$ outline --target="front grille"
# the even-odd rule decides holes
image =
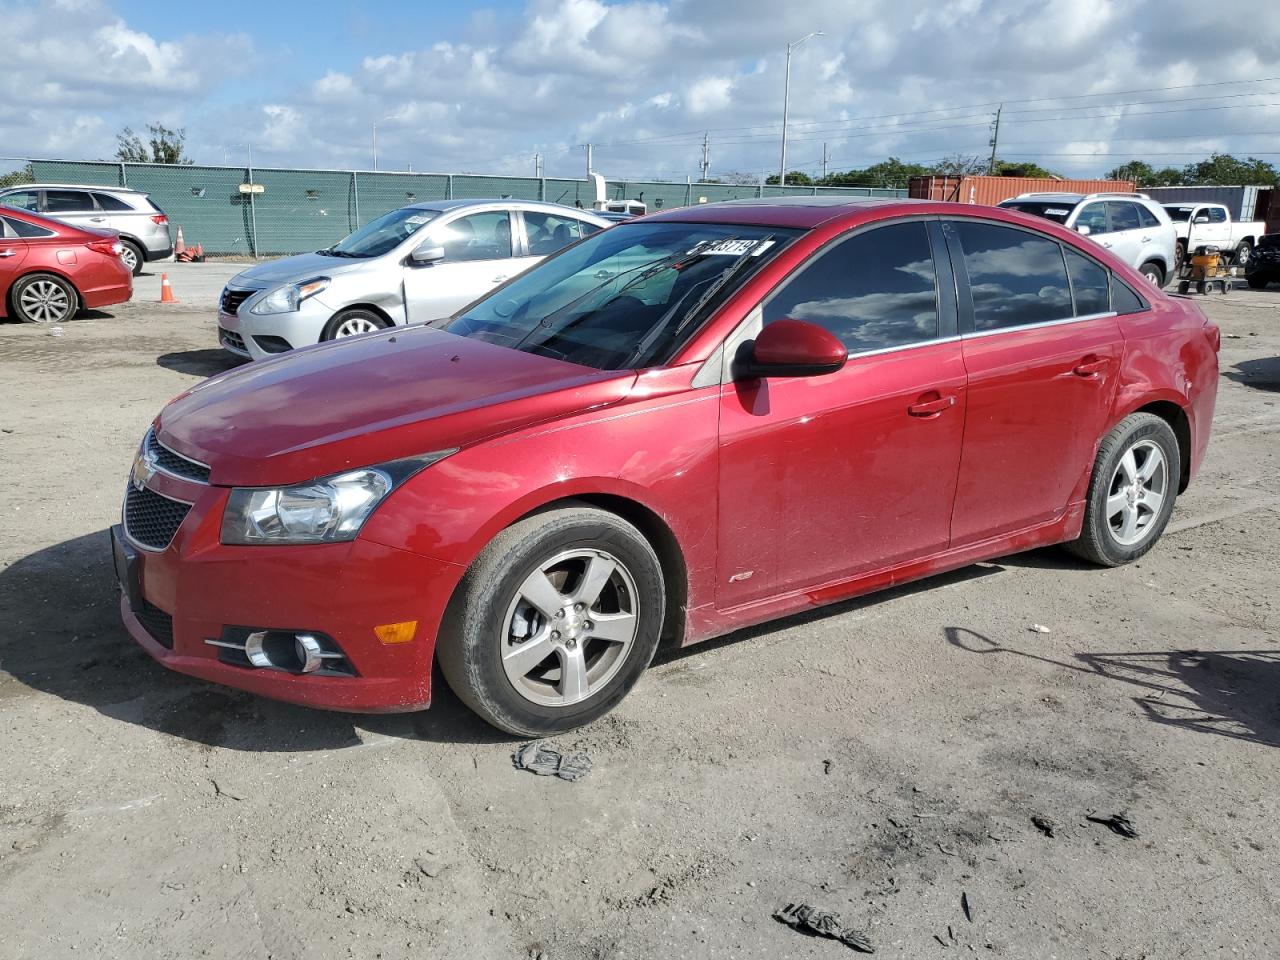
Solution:
[[[258,291],[250,290],[236,290],[228,287],[223,289],[220,306],[223,311],[230,314],[236,314],[240,306],[251,296]]]
[[[168,473],[200,483],[209,483],[210,468],[179,454],[160,443],[156,437],[154,430],[149,430],[144,441],[144,449],[158,467]]]
[[[141,600],[140,609],[134,611],[135,615],[148,634],[162,646],[171,650],[174,644],[173,635],[173,620],[171,616],[145,599]]]
[[[240,334],[220,327],[219,330],[220,341],[224,345],[240,351],[246,351],[245,343]]]
[[[190,509],[190,504],[180,502],[161,495],[145,487],[140,490],[130,484],[126,494],[124,516],[126,534],[135,542],[150,549],[163,550],[167,547]]]

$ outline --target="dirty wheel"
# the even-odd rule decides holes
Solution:
[[[499,534],[479,556],[461,584],[448,612],[437,650],[442,671],[455,693],[489,723],[507,732],[527,736],[549,735],[586,724],[612,709],[640,678],[657,647],[666,606],[661,566],[650,544],[636,528],[612,513],[584,506],[548,511],[523,520]]]
[[[61,278],[48,274],[35,274],[21,279],[12,288],[11,298],[15,314],[20,321],[31,323],[58,323],[70,318],[78,308],[78,297],[71,285]]]
[[[1167,422],[1151,413],[1137,413],[1125,418],[1103,439],[1094,465],[1081,536],[1066,547],[1077,555],[1104,566],[1119,566],[1146,554],[1160,537],[1172,512],[1181,474],[1180,452],[1176,437]]]
[[[334,340],[371,332],[388,327],[390,323],[385,318],[371,310],[359,308],[342,311],[335,315],[326,326],[320,338],[324,341]]]

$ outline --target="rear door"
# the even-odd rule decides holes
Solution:
[[[83,190],[50,188],[43,191],[43,212],[47,215],[79,227],[102,229],[106,227],[106,217],[97,208],[89,192]]]
[[[11,221],[0,216],[0,311],[7,302],[8,292],[19,274],[21,265],[27,256],[27,243],[17,233]]]
[[[516,272],[512,228],[513,210],[501,209],[475,212],[434,223],[427,227],[419,245],[435,243],[444,247],[445,255],[442,260],[426,265],[407,265],[403,268],[407,317],[410,322],[426,322],[447,317],[483,295]]]
[[[963,546],[1061,518],[1091,464],[1096,446],[1108,423],[1124,343],[1110,303],[1108,272],[1097,262],[1041,234],[1011,225],[959,219],[944,224],[960,284],[960,318],[968,391],[965,437],[952,522],[952,546]]]
[[[1137,204],[1124,200],[1108,200],[1106,205],[1110,227],[1105,246],[1127,263],[1136,267],[1141,265],[1144,244],[1143,239],[1144,234]]]
[[[847,365],[838,373],[816,377],[748,379],[724,384],[721,397],[721,458],[718,605],[724,607],[845,579],[944,550],[950,539],[950,518],[962,440],[965,377],[955,330],[955,290],[937,221],[915,219],[865,229],[825,247],[766,298],[752,319],[764,325],[786,317],[810,321],[835,333],[851,351]]]

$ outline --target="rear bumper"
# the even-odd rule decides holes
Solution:
[[[86,264],[71,277],[85,308],[98,308],[128,301],[133,293],[133,278],[131,273],[119,258],[102,256],[100,263]]]
[[[144,259],[148,262],[160,260],[170,257],[173,252],[173,247],[171,242],[154,248],[148,247],[144,247]]]

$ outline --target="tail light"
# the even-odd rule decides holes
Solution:
[[[166,214],[157,214],[150,217],[152,222],[158,225],[168,225],[168,218]]]
[[[86,246],[90,249],[101,254],[119,256],[123,251],[123,247],[117,240],[111,239],[89,241]]]

